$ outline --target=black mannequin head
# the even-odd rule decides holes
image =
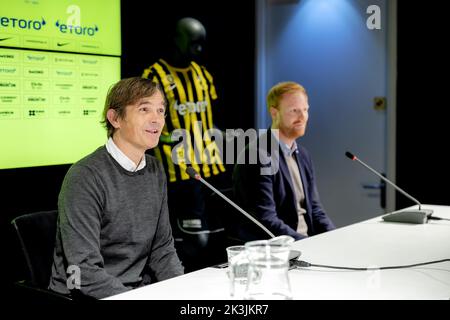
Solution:
[[[181,19],[177,22],[174,37],[175,50],[172,63],[173,63],[178,67],[187,67],[191,61],[198,61],[205,45],[206,35],[206,31],[201,22],[193,18],[186,17]]]

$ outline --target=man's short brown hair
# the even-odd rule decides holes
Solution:
[[[102,122],[105,126],[107,130],[107,136],[111,138],[115,130],[115,129],[107,118],[107,113],[109,109],[115,110],[119,118],[124,118],[126,113],[126,106],[136,103],[139,100],[143,98],[152,96],[159,91],[164,98],[164,94],[159,84],[148,79],[137,77],[131,77],[119,81],[110,88],[107,95],[104,108]]]
[[[305,88],[299,84],[295,82],[289,81],[291,82],[281,82],[273,86],[270,90],[267,96],[267,107],[270,114],[270,109],[271,107],[278,108],[278,105],[281,98],[284,94],[297,92],[301,92],[307,95]]]

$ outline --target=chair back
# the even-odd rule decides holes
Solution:
[[[50,280],[56,236],[58,210],[52,210],[50,211],[44,211],[27,214],[17,217],[11,222],[16,231],[28,269],[28,280],[31,285],[43,289],[47,289]]]

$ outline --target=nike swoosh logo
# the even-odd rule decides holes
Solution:
[[[58,41],[57,46],[64,46],[70,43],[59,43]]]
[[[12,37],[8,37],[6,38],[1,38],[0,41],[9,40],[7,39],[12,39]]]

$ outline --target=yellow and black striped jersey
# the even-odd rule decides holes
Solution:
[[[217,96],[212,77],[204,67],[192,62],[188,68],[175,68],[162,59],[145,69],[142,76],[157,82],[162,86],[168,103],[168,108],[165,126],[162,132],[159,145],[153,150],[156,157],[160,159],[167,171],[170,182],[190,179],[185,170],[189,162],[203,177],[209,177],[225,171],[219,148],[209,135],[208,130],[213,129],[212,101],[217,100]],[[187,143],[183,145],[170,143],[171,133],[177,129],[184,129],[191,139],[187,139]],[[176,161],[171,157],[176,157]]]

